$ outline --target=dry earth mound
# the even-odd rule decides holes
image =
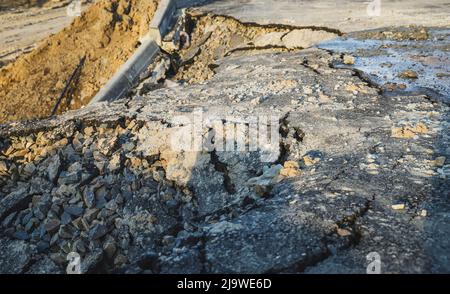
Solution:
[[[87,57],[77,82],[70,92],[70,96],[59,109],[59,113],[66,109],[75,109],[87,104],[95,94],[130,56],[138,45],[140,39],[146,32],[150,21],[157,7],[158,0],[119,0],[109,1],[103,0],[94,4],[87,10],[68,27],[47,39],[35,50],[0,70],[0,122],[45,117],[49,115],[70,76],[82,58]]]

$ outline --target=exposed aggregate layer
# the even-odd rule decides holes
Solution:
[[[82,272],[171,273],[232,273],[315,272],[366,273],[368,253],[377,252],[381,255],[384,273],[413,272],[449,272],[449,185],[450,167],[449,106],[431,101],[424,95],[382,97],[379,89],[363,81],[350,69],[334,69],[329,64],[344,63],[342,56],[317,49],[309,49],[298,52],[270,53],[230,56],[218,61],[215,76],[203,84],[163,88],[128,100],[94,106],[71,112],[56,118],[0,126],[1,143],[0,176],[0,217],[2,224],[0,272],[65,272],[68,253],[73,251],[81,254]],[[170,143],[171,136],[184,127],[172,119],[180,115],[191,116],[199,106],[206,116],[220,117],[227,121],[244,123],[254,115],[274,115],[279,118],[280,150],[268,163],[261,160],[262,152],[222,152],[218,150],[177,152]]]

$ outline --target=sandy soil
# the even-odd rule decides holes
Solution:
[[[0,122],[45,117],[49,115],[68,79],[82,58],[86,56],[86,61],[82,69],[78,84],[73,86],[72,96],[68,98],[59,110],[74,109],[86,105],[95,94],[112,76],[134,51],[138,44],[140,38],[146,33],[148,25],[157,7],[157,0],[119,0],[111,1],[101,0],[89,7],[81,16],[73,21],[70,26],[44,40],[37,48],[28,54],[23,55],[14,62],[7,65],[0,70]]]

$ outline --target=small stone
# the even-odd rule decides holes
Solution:
[[[60,185],[54,193],[54,195],[61,197],[72,197],[72,196],[77,194],[77,190],[75,186],[73,185]]]
[[[446,179],[444,178],[450,177],[450,164],[448,164],[443,166],[441,167],[443,168],[438,168],[437,171],[440,176],[440,177]]]
[[[79,171],[73,171],[69,172],[62,172],[58,180],[58,184],[61,185],[67,185],[76,184],[80,182],[82,173]]]
[[[68,225],[62,225],[59,230],[58,233],[61,238],[66,239],[72,239],[74,235],[75,232],[73,227]]]
[[[45,230],[49,233],[51,234],[57,231],[60,225],[60,221],[57,219],[50,219],[45,225]]]
[[[117,266],[121,266],[127,263],[128,262],[128,258],[124,255],[120,254],[118,254],[115,259],[114,261],[114,265]]]
[[[91,188],[86,188],[83,194],[83,198],[84,202],[88,208],[91,208],[95,206],[95,195]]]
[[[81,253],[85,253],[86,251],[86,245],[84,243],[81,239],[79,239],[74,242],[72,247],[72,251]]]
[[[127,123],[126,128],[129,130],[133,129],[136,125],[137,125],[136,120],[131,120]]]
[[[269,195],[272,189],[272,186],[264,185],[255,185],[255,190],[256,194],[257,194],[262,197],[265,197]]]
[[[67,146],[68,142],[68,139],[66,138],[64,138],[54,143],[54,147],[57,148],[61,148],[61,149],[66,146]]]
[[[34,228],[35,224],[38,224],[39,222],[37,218],[33,218],[29,220],[25,226],[25,230],[28,232],[29,232]]]
[[[85,218],[78,218],[81,219],[81,227],[82,225],[81,230],[89,231],[88,230],[90,229],[90,225],[86,220]]]
[[[2,192],[2,197],[0,197],[0,219],[4,219],[9,213],[9,209],[17,206],[21,203],[26,200],[31,200],[31,198],[28,193],[29,189],[29,184],[24,184],[26,185],[21,185],[21,188],[17,187],[14,191],[7,195],[5,196]]]
[[[101,238],[107,234],[108,232],[108,228],[105,226],[101,224],[96,224],[90,229],[89,234],[89,239],[92,240],[96,240]]]
[[[65,225],[69,224],[72,220],[72,219],[71,215],[66,212],[62,212],[64,213],[61,216],[61,225]]]
[[[351,83],[345,87],[345,90],[354,94],[355,95],[357,95],[359,93],[367,93],[367,91],[365,87],[364,86]]]
[[[170,209],[174,209],[178,208],[179,205],[177,200],[176,199],[173,199],[169,200],[165,202],[166,206]]]
[[[283,168],[280,171],[280,175],[286,177],[294,177],[300,175],[300,171],[298,162],[294,161],[286,161],[284,164]]]
[[[83,219],[84,218],[88,223],[90,223],[97,218],[97,216],[99,213],[99,209],[93,208],[92,209],[88,209],[84,215]]]
[[[71,198],[68,202],[68,203],[74,205],[72,204],[77,204],[81,199],[81,195],[80,193],[76,193],[76,195]]]
[[[315,158],[309,155],[307,155],[303,157],[304,164],[307,166],[311,166],[319,162],[320,160],[320,158]]]
[[[6,174],[8,171],[8,167],[6,163],[7,162],[1,161],[0,162],[0,174],[3,174],[1,173]]]
[[[82,207],[78,206],[70,206],[66,208],[65,209],[64,211],[69,214],[76,217],[81,217],[79,216],[83,215],[84,209]]]
[[[23,173],[26,175],[31,175],[36,171],[36,167],[34,163],[30,162],[31,163],[26,164],[23,169]]]
[[[50,246],[52,246],[56,244],[57,244],[58,240],[59,240],[59,236],[57,232],[56,234],[53,235],[50,240]]]
[[[105,208],[111,211],[116,211],[118,209],[118,205],[115,200],[113,200],[109,201],[107,204],[106,202]]]
[[[61,165],[60,159],[58,155],[55,155],[51,158],[50,163],[47,169],[47,173],[48,177],[51,182],[55,182]]]
[[[440,167],[444,166],[446,159],[446,157],[442,156],[441,157],[437,157],[434,161],[434,165],[438,167]]]
[[[89,137],[92,136],[95,131],[93,127],[86,127],[84,130],[84,134]]]
[[[61,206],[57,203],[53,203],[51,206],[49,213],[47,215],[48,217],[55,218],[61,213]]]
[[[110,158],[108,166],[108,170],[111,172],[113,172],[119,169],[121,165],[121,157],[120,153],[116,153]]]
[[[47,233],[47,232],[45,228],[45,225],[41,223],[39,227],[36,231],[40,232],[39,233],[39,238],[43,238],[49,235],[45,233]]]
[[[337,230],[337,234],[342,237],[352,236],[350,235],[352,235],[350,231],[346,229],[338,228]]]
[[[122,145],[122,150],[125,152],[130,152],[134,150],[136,146],[135,145],[133,142],[128,142]]]
[[[23,217],[21,223],[23,224],[21,225],[26,225],[31,219],[33,217],[33,213],[31,212],[28,213]]]
[[[39,241],[37,244],[37,249],[38,253],[42,253],[49,249],[50,248],[50,244],[48,242],[44,241]]]
[[[28,233],[24,231],[16,231],[13,235],[14,238],[21,240],[28,240],[30,237]]]
[[[17,214],[17,212],[14,212],[10,214],[3,220],[2,225],[5,228],[10,226],[11,225],[14,218]]]
[[[107,201],[103,195],[99,195],[101,196],[96,196],[96,201],[95,208],[100,209],[104,208],[105,204],[106,206]]]
[[[422,211],[421,209],[420,216],[422,217],[426,217],[427,215],[427,210],[423,209]]]
[[[79,230],[84,230],[85,228],[81,217],[78,218],[72,221],[72,224]]]
[[[157,265],[159,257],[157,253],[152,251],[145,254],[140,257],[137,263],[138,263],[138,266],[142,269],[153,269]]]
[[[115,253],[116,253],[117,248],[114,240],[111,236],[103,245],[103,249],[106,255],[109,259],[113,258]]]
[[[71,251],[71,246],[70,242],[66,241],[67,240],[63,240],[58,243],[60,248],[65,254],[69,254]]]
[[[103,259],[103,251],[100,249],[94,249],[90,254],[85,257],[81,264],[81,272],[87,274],[85,273],[90,273],[94,270],[96,269]]]
[[[349,55],[344,55],[343,60],[344,64],[349,65],[353,65],[355,62],[355,58],[353,56]]]
[[[69,172],[81,172],[82,170],[82,164],[80,162],[76,162],[72,164],[71,164],[67,170]]]
[[[424,134],[428,133],[429,129],[428,128],[424,123],[420,122],[413,126],[409,126],[393,127],[391,130],[391,136],[395,138],[413,138],[418,135],[420,134]]]
[[[164,236],[162,240],[163,245],[168,246],[174,243],[175,239],[174,236],[170,235],[166,235],[168,236]]]
[[[401,210],[405,209],[405,204],[395,204],[391,206],[393,208],[391,209],[397,210]]]
[[[416,79],[418,78],[418,74],[415,71],[411,70],[406,70],[399,74],[400,79],[401,78],[408,79]]]

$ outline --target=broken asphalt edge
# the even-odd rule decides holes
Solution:
[[[204,0],[161,0],[150,24],[149,32],[141,39],[141,45],[131,57],[129,58],[106,84],[94,97],[89,104],[90,105],[100,102],[109,102],[117,100],[121,98],[126,94],[128,90],[132,88],[139,79],[140,76],[153,61],[160,49],[162,37],[168,32],[172,23],[174,15],[177,9],[191,6],[205,2]]]

